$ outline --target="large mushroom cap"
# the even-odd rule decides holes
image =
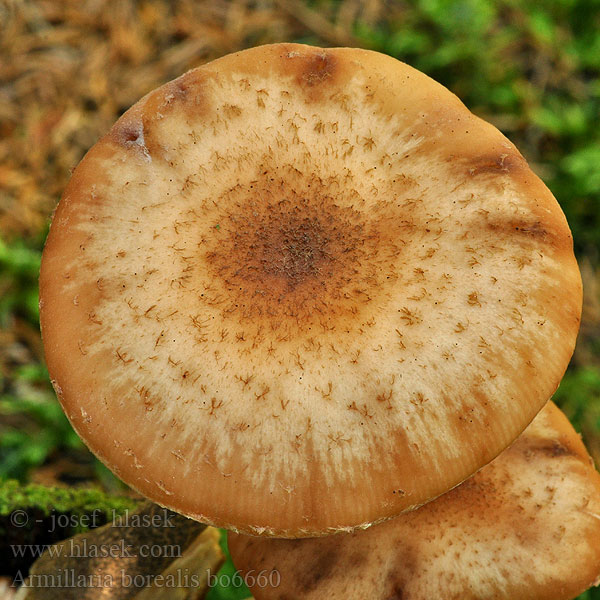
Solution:
[[[441,494],[487,463],[519,435],[555,390],[571,355],[580,320],[581,286],[568,226],[558,204],[511,143],[493,127],[471,114],[452,93],[422,74],[388,56],[357,49],[323,49],[285,44],[255,48],[225,57],[186,74],[143,98],[93,147],[75,171],[56,212],[43,256],[41,279],[41,320],[49,372],[69,419],[90,448],[125,481],[151,499],[197,519],[243,531],[295,536],[315,534],[385,519]]]
[[[251,588],[256,600],[366,600],[432,600],[570,600],[592,585],[600,575],[600,479],[581,441],[566,418],[555,405],[550,402],[512,446],[462,485],[417,510],[364,531],[305,540],[277,540],[229,534],[229,547],[236,567],[252,575],[245,580],[258,583]]]

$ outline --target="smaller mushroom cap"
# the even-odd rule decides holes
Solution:
[[[263,573],[268,582],[279,582],[278,586],[256,585],[251,589],[256,599],[373,599],[429,600],[435,598],[470,600],[563,600],[572,599],[597,581],[600,573],[600,478],[582,442],[564,415],[553,403],[549,403],[511,447],[466,482],[422,508],[367,530],[321,538],[294,540],[258,538],[229,533],[229,546],[234,563],[243,572]]]

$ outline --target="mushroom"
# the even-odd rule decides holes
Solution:
[[[279,540],[229,534],[229,548],[236,567],[254,577],[246,577],[256,600],[284,599],[377,600],[381,599],[424,600],[443,598],[447,600],[570,600],[600,579],[600,477],[579,437],[560,410],[550,401],[512,446],[463,484],[421,508],[364,531],[303,540]]]
[[[568,225],[555,199],[509,140],[493,127],[471,114],[453,94],[420,72],[386,55],[358,49],[323,49],[293,44],[274,44],[232,54],[194,70],[148,94],[124,114],[78,165],[56,211],[43,254],[40,282],[40,314],[47,364],[57,394],[71,423],[90,449],[129,485],[157,503],[204,522],[244,532],[292,537],[318,535],[376,523],[418,506],[452,488],[494,458],[524,430],[558,386],[573,349],[581,315],[581,284]]]

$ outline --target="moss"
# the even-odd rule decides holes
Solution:
[[[23,486],[19,482],[10,480],[0,484],[0,516],[7,516],[17,509],[23,510],[34,509],[41,512],[45,516],[49,516],[51,512],[75,515],[81,515],[99,511],[107,517],[133,509],[137,506],[138,501],[132,498],[120,496],[111,496],[99,490],[93,489],[62,488],[31,484]]]
[[[133,510],[139,505],[139,501],[133,498],[109,495],[97,489],[88,489],[49,487],[34,484],[22,485],[16,481],[9,480],[0,483],[0,538],[3,542],[0,546],[0,576],[11,576],[20,571],[27,572],[28,568],[45,547],[92,528],[100,527],[128,510]],[[11,550],[18,546],[27,550],[22,553],[16,553]],[[29,552],[33,547],[40,552]]]

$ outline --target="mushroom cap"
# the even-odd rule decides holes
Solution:
[[[50,375],[68,418],[93,452],[127,483],[156,502],[197,519],[236,530],[292,537],[315,535],[380,521],[419,505],[453,487],[494,458],[521,433],[556,389],[573,350],[580,317],[581,284],[568,225],[556,201],[511,143],[493,127],[471,114],[453,94],[426,76],[395,59],[370,51],[283,44],[254,48],[208,63],[151,92],[125,113],[78,165],[56,211],[43,255],[40,283],[42,332]]]
[[[258,583],[250,589],[257,600],[285,599],[378,600],[429,600],[433,598],[454,600],[569,600],[591,586],[600,574],[600,477],[578,436],[562,412],[550,401],[514,444],[470,479],[427,505],[364,531],[303,540],[281,540],[229,534],[229,548],[236,567],[244,573],[251,571]]]

